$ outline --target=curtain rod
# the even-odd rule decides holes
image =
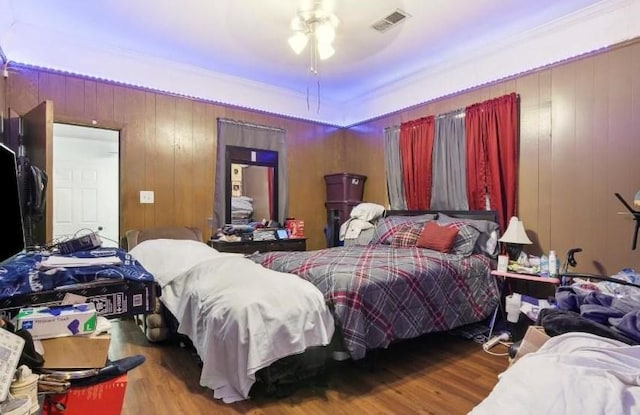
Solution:
[[[255,124],[231,119],[223,118],[218,118],[218,121],[221,122],[232,124],[245,126],[263,129],[276,131],[281,132],[286,132],[286,130],[281,128]]]
[[[456,110],[450,111],[446,113],[435,116],[436,119],[447,117],[451,117],[452,116],[461,118],[466,116],[465,109],[466,108],[461,108]]]

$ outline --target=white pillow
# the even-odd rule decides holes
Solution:
[[[361,203],[355,206],[350,213],[350,217],[363,220],[368,222],[383,216],[385,209],[382,205],[372,203],[368,203],[364,202],[366,203]]]
[[[174,279],[200,262],[213,258],[223,256],[228,256],[229,254],[221,253],[202,242],[191,240],[159,239],[142,241],[128,252],[141,263],[144,268],[151,273],[162,287],[170,283]]]

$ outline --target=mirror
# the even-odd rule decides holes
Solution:
[[[278,152],[276,151],[234,146],[226,146],[226,152],[225,156],[226,162],[226,223],[233,224],[244,224],[265,219],[278,221]]]

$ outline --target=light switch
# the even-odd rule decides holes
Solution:
[[[154,202],[154,191],[140,191],[140,203],[143,204],[153,204]]]

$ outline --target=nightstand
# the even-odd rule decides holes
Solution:
[[[504,286],[505,286],[507,279],[519,280],[526,283],[529,282],[545,284],[552,284],[554,290],[560,283],[560,278],[542,277],[536,275],[497,271],[498,270],[492,270],[490,275],[502,279],[501,284],[499,284],[500,300],[498,305],[496,308],[492,317],[490,325],[489,338],[492,336],[497,316],[498,311],[501,311],[504,317],[504,311],[503,302],[505,298]]]
[[[558,285],[560,284],[560,280],[558,278],[544,277],[529,274],[525,274],[510,272],[504,272],[495,270],[491,270],[491,275],[501,277],[506,280],[508,278],[538,282],[547,283]]]
[[[267,241],[248,241],[230,242],[215,240],[209,240],[208,245],[221,252],[249,254],[257,252],[284,251],[306,251],[306,238],[290,238],[292,239],[287,239]]]

